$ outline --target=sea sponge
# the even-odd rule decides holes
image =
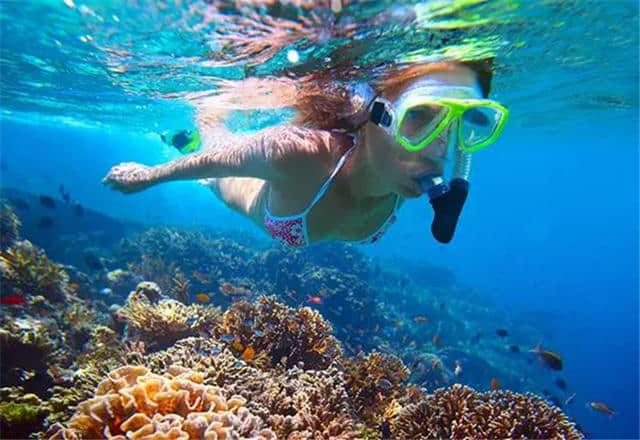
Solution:
[[[14,242],[6,251],[0,251],[0,283],[7,292],[18,295],[28,294],[33,295],[42,295],[52,302],[63,302],[69,293],[69,277],[62,265],[53,262],[48,258],[43,250],[26,240]]]
[[[160,440],[167,439],[226,439],[243,438],[272,440],[276,438],[273,432],[262,427],[262,421],[250,413],[244,405],[246,400],[238,396],[227,398],[220,388],[202,384],[202,375],[187,369],[174,367],[171,371],[161,375],[150,373],[146,367],[127,365],[114,370],[97,387],[95,397],[80,404],[75,414],[64,428],[61,424],[54,425],[47,434],[50,440],[81,438],[108,438],[116,440],[152,439]]]
[[[244,301],[237,301],[225,312],[220,337],[228,340],[238,356],[242,356],[249,346],[257,356],[267,353],[267,363],[254,363],[261,368],[271,368],[278,367],[287,369],[298,365],[305,369],[323,369],[328,367],[336,357],[342,356],[338,340],[332,334],[333,328],[318,312],[308,307],[294,309],[279,302],[273,297],[260,296],[255,304]]]
[[[402,408],[390,422],[392,438],[413,439],[464,438],[472,439],[479,438],[534,438],[557,439],[583,439],[582,435],[561,410],[549,404],[533,394],[520,394],[502,390],[480,393],[466,386],[457,384],[448,388],[438,389],[432,394]]]
[[[128,323],[130,329],[134,334],[130,336],[144,340],[150,348],[159,349],[166,347],[183,338],[196,335],[202,331],[207,331],[219,325],[221,320],[221,313],[219,308],[199,305],[186,305],[171,299],[162,299],[153,303],[149,298],[149,287],[151,283],[143,282],[138,285],[136,291],[130,293],[125,306],[118,311],[119,317]]]

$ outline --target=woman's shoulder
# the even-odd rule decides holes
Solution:
[[[348,133],[332,130],[317,129],[294,125],[286,125],[266,129],[263,135],[266,143],[271,144],[267,147],[279,152],[277,153],[280,158],[278,166],[280,173],[291,178],[312,177],[317,174],[325,176],[327,168],[335,164],[336,156],[340,156],[345,150],[353,144],[353,139]]]

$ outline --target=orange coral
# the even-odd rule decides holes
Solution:
[[[220,388],[202,384],[202,375],[183,368],[174,368],[163,376],[150,373],[146,367],[127,365],[114,370],[98,385],[95,397],[80,404],[66,428],[58,424],[48,432],[50,440],[67,440],[79,438],[107,438],[115,440],[213,439],[250,438],[258,440],[275,439],[275,434],[268,429],[263,429],[261,420],[253,415],[243,406],[246,402],[244,398],[235,395],[227,399]]]

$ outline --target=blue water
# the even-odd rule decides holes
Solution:
[[[475,156],[470,195],[453,242],[447,246],[435,243],[428,230],[432,213],[425,199],[408,202],[402,209],[397,225],[375,246],[361,249],[392,267],[401,260],[426,261],[451,270],[459,282],[490,298],[505,317],[504,325],[531,324],[542,336],[542,343],[563,355],[566,364],[563,375],[577,393],[574,405],[564,409],[593,438],[639,438],[639,306],[638,302],[639,176],[638,52],[637,38],[626,35],[637,31],[637,2],[614,1],[611,14],[599,22],[584,20],[579,25],[603,30],[598,36],[612,40],[594,42],[590,62],[583,70],[579,59],[572,66],[545,67],[543,61],[531,61],[531,72],[513,60],[554,50],[567,56],[588,46],[571,26],[548,31],[537,46],[535,38],[525,32],[525,53],[506,51],[494,81],[495,98],[512,108],[510,124],[500,142]],[[144,130],[145,108],[135,107],[131,130],[113,115],[96,116],[101,126],[91,127],[91,116],[75,109],[66,112],[69,120],[52,120],[50,107],[29,108],[25,95],[37,100],[37,88],[22,90],[2,78],[4,116],[0,123],[2,185],[19,188],[34,194],[53,193],[62,182],[83,205],[118,218],[153,224],[207,225],[255,230],[252,224],[225,208],[205,189],[193,183],[171,183],[127,198],[103,188],[99,182],[109,167],[118,162],[135,161],[157,165],[178,155],[158,140],[156,123],[161,127],[188,124],[189,113],[161,110],[149,119],[148,130]],[[618,412],[611,419],[584,406],[589,401],[605,401]],[[551,386],[553,377],[532,369],[521,371]],[[2,54],[5,61],[18,52],[11,37]],[[617,41],[614,51],[608,55],[606,42]],[[534,7],[522,14],[535,21]],[[86,92],[88,86],[77,83],[75,87]],[[11,67],[11,79],[21,65]],[[58,79],[47,86],[62,87]]]

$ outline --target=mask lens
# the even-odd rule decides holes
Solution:
[[[412,107],[407,110],[402,121],[402,124],[399,130],[401,136],[413,144],[417,145],[431,134],[445,118],[449,108],[435,104],[424,104],[418,106]]]
[[[471,108],[465,111],[462,116],[461,121],[462,125],[461,130],[462,141],[466,146],[471,147],[487,140],[494,134],[503,116],[500,111],[491,107],[484,107],[480,106]]]

